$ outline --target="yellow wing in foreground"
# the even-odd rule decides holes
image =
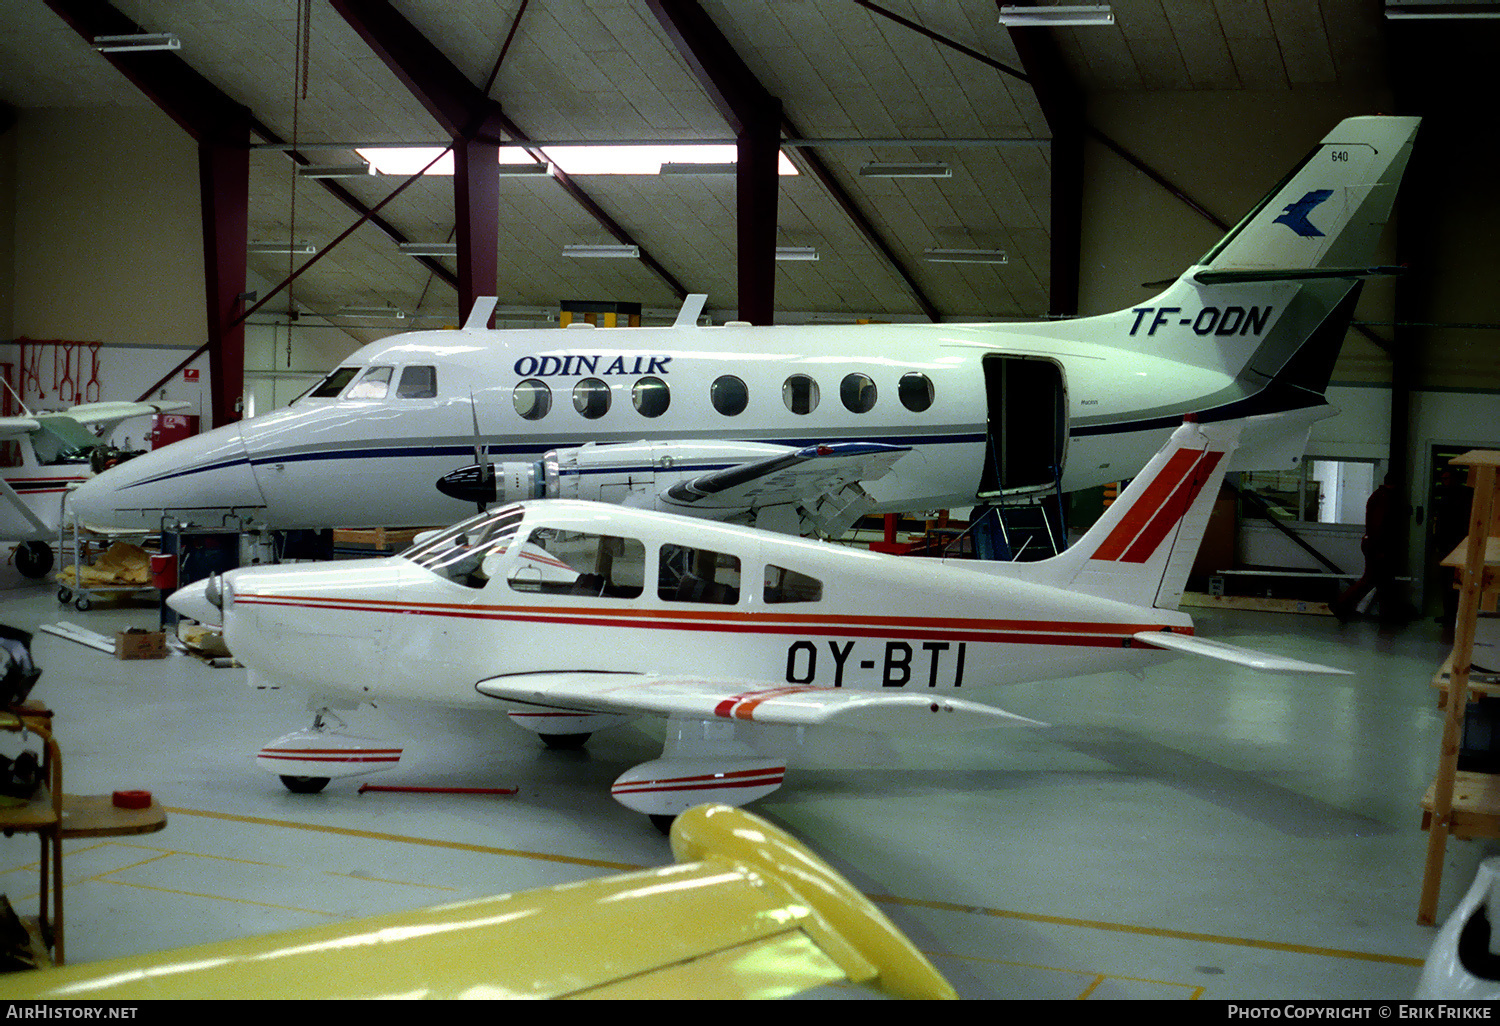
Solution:
[[[724,806],[699,806],[680,815],[672,828],[673,866],[507,895],[163,953],[0,977],[0,993],[9,999],[314,998],[773,998],[840,981],[869,984],[900,998],[954,998],[955,991],[892,923],[838,874],[789,835],[750,813]]]

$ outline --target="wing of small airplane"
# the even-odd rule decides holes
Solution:
[[[34,417],[26,416],[0,417],[0,441],[25,437],[40,428],[40,421]]]
[[[592,713],[651,714],[711,721],[717,719],[803,726],[826,725],[876,732],[949,733],[1009,725],[1042,727],[1046,724],[979,703],[950,697],[945,693],[890,693],[756,681],[579,671],[505,675],[477,682],[478,692],[507,702]]]
[[[96,430],[111,427],[127,419],[150,414],[171,412],[191,408],[193,404],[183,401],[164,401],[142,402],[111,401],[80,404],[48,416],[64,416],[82,425]]]
[[[834,870],[785,832],[754,815],[727,806],[699,806],[678,816],[670,833],[676,865],[531,891],[169,952],[7,975],[5,989],[8,1000],[127,1000],[151,998],[562,998],[776,998],[844,981],[872,986],[898,998],[957,998],[952,986],[891,922]]]
[[[1158,631],[1149,631],[1133,634],[1135,640],[1149,645],[1244,666],[1265,672],[1349,675],[1351,671],[1303,661],[1194,636]]]

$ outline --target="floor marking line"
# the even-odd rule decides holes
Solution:
[[[892,895],[868,894],[868,898],[875,902],[1013,919],[1038,923],[1069,926],[1169,939],[1177,939],[1274,951],[1421,968],[1423,959],[1248,938],[1244,938],[1020,912],[953,903],[904,898]],[[629,872],[650,868],[643,865],[423,838],[413,836],[199,810],[172,807],[165,810],[172,814],[198,817],[438,848],[531,859]]]
[[[1070,926],[1169,939],[1176,939],[1244,947],[1288,953],[1366,961],[1419,968],[1424,965],[1424,959],[1290,943],[1141,926],[988,908],[971,905],[872,894],[866,896],[873,901],[899,905],[973,914],[1045,924]]]
[[[168,808],[168,812],[179,815],[195,816],[251,824],[296,829],[352,837],[479,853],[531,859],[600,868],[623,872],[638,871],[649,867],[643,865],[511,849],[355,829],[181,808]]]
[[[223,895],[210,894],[156,886],[128,881],[106,881],[113,885],[150,891],[198,898],[214,901],[222,901],[320,916],[331,919],[346,920],[351,917],[322,910],[288,906]]]

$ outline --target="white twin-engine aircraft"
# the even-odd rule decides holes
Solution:
[[[311,691],[314,725],[266,745],[257,762],[295,791],[319,791],[330,779],[392,768],[403,752],[397,745],[339,733],[328,725],[336,710],[384,700],[498,709],[554,746],[581,745],[591,733],[646,714],[667,717],[664,756],[626,771],[613,783],[613,797],[631,809],[666,819],[701,801],[746,804],[781,787],[787,762],[769,751],[798,729],[827,725],[877,732],[942,732],[1033,721],[958,696],[986,686],[1144,666],[1179,651],[1277,672],[1345,672],[1198,638],[1177,604],[1239,432],[1239,424],[1187,422],[1075,546],[1052,558],[1031,563],[944,562],[895,556],[695,518],[576,500],[542,500],[499,507],[421,539],[402,555],[369,561],[242,568],[181,589],[168,600],[183,615],[224,626],[225,640],[256,686],[289,686]]]
[[[1154,300],[1109,315],[1039,323],[698,327],[702,298],[693,296],[672,328],[485,330],[492,303],[478,304],[463,330],[405,333],[365,346],[291,407],[208,432],[108,472],[77,490],[73,509],[90,525],[157,527],[165,517],[205,523],[225,517],[275,528],[444,525],[484,504],[546,497],[589,499],[692,514],[797,534],[836,536],[862,514],[971,506],[1004,493],[1092,486],[1133,476],[1185,415],[1241,425],[1244,434],[1232,470],[1295,466],[1312,423],[1335,412],[1323,396],[1364,277],[1391,269],[1371,266],[1418,126],[1415,118],[1362,116],[1340,123],[1298,168],[1197,264]]]

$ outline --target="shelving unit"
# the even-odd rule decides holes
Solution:
[[[51,734],[51,712],[34,703],[26,704],[0,713],[0,730],[35,735],[42,743],[42,786],[24,806],[0,809],[0,828],[8,832],[35,832],[39,837],[41,853],[39,864],[40,889],[38,914],[34,917],[23,917],[22,922],[31,938],[31,957],[38,967],[63,963],[64,951],[61,828],[63,817],[62,765],[60,751]]]
[[[1500,506],[1496,496],[1500,451],[1475,450],[1453,459],[1451,464],[1467,468],[1474,493],[1466,539],[1442,563],[1459,569],[1459,599],[1452,652],[1435,679],[1445,683],[1443,702],[1445,719],[1436,777],[1423,799],[1423,825],[1429,836],[1418,914],[1420,924],[1434,924],[1447,838],[1500,838],[1500,775],[1457,770],[1465,715],[1471,695],[1480,689],[1470,685],[1476,625],[1480,609],[1494,610],[1500,591]]]
[[[166,822],[165,810],[153,797],[144,808],[117,808],[111,795],[75,796],[63,792],[61,750],[52,735],[52,711],[32,701],[0,712],[0,730],[33,734],[42,742],[43,785],[24,806],[0,809],[0,830],[7,832],[35,832],[40,841],[38,916],[21,919],[32,939],[32,958],[38,967],[61,965],[65,962],[62,840],[143,834],[162,830]]]

